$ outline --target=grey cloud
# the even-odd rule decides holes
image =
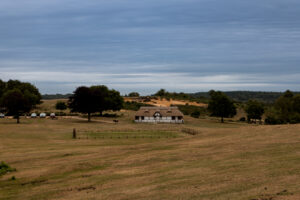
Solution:
[[[45,73],[38,75],[34,72],[70,73],[89,74],[81,77],[93,77],[94,73],[111,75],[113,82],[105,82],[125,90],[131,87],[149,91],[153,88],[157,88],[156,82],[150,80],[136,81],[140,78],[128,74],[147,74],[151,77],[159,74],[178,73],[185,81],[194,80],[199,87],[204,87],[202,83],[194,79],[194,77],[229,75],[231,78],[235,74],[243,75],[244,79],[237,80],[240,84],[224,84],[229,89],[249,89],[254,88],[245,81],[246,75],[259,74],[263,77],[259,82],[262,90],[280,90],[290,87],[296,88],[298,82],[294,79],[288,83],[280,75],[284,74],[288,76],[300,73],[299,63],[300,41],[300,2],[295,0],[254,0],[250,1],[230,0],[186,0],[182,1],[168,0],[164,1],[152,0],[146,1],[134,0],[128,1],[120,0],[102,1],[56,0],[39,0],[17,1],[2,0],[0,8],[0,70],[7,70],[32,73],[30,80],[42,85],[43,91],[48,92],[46,85],[40,79]],[[70,90],[70,83],[64,84],[57,80],[49,82],[55,85],[61,85],[66,91]],[[206,84],[207,90],[212,86],[223,88],[222,81],[214,81],[215,85]],[[10,73],[0,73],[0,78],[5,79],[13,77]],[[170,78],[167,86],[176,84],[176,80]],[[116,74],[123,74],[124,78],[119,76],[122,81],[116,80]],[[197,88],[193,84],[189,83],[186,87]],[[174,89],[184,90],[184,87],[178,86]],[[71,85],[77,85],[75,80]]]

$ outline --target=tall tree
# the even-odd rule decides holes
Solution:
[[[255,100],[249,100],[247,103],[246,108],[245,106],[245,111],[247,114],[248,121],[251,121],[251,119],[255,119],[256,121],[256,119],[261,120],[262,118],[263,113],[264,115],[264,108],[263,104]]]
[[[73,95],[69,97],[69,107],[71,108],[71,112],[76,112],[88,114],[88,121],[91,121],[91,113],[93,113],[97,111],[95,106],[93,96],[90,90],[90,88],[84,86],[80,86],[82,87],[79,87],[75,90]]]
[[[155,96],[159,96],[162,97],[166,95],[166,90],[165,89],[161,89],[157,92],[156,92]]]
[[[74,91],[74,93],[69,99],[69,107],[71,108],[71,112],[77,112],[84,113],[88,114],[88,121],[91,121],[91,114],[99,112],[101,116],[103,112],[107,110],[111,110],[115,111],[121,109],[123,105],[123,99],[120,95],[120,93],[114,90],[110,90],[105,86],[101,85],[99,86],[95,86],[87,87],[83,86],[78,88]]]
[[[288,90],[285,93],[277,99],[275,103],[275,110],[276,108],[279,114],[279,117],[282,121],[284,123],[289,123],[291,119],[292,113],[294,112],[293,103],[294,96],[292,92]]]
[[[124,101],[119,92],[115,90],[110,90],[109,93],[109,95],[107,99],[108,101],[108,106],[107,108],[108,110],[117,111],[123,108]]]
[[[224,118],[229,117],[234,117],[232,116],[236,115],[236,108],[232,100],[231,100],[223,93],[219,91],[216,91],[218,92],[212,90],[211,92],[210,90],[210,97],[211,97],[208,105],[208,109],[211,113],[212,116],[221,117],[221,122],[224,123]]]
[[[27,93],[28,97],[29,97],[33,104],[39,104],[41,99],[41,95],[38,89],[33,85],[29,83],[18,81],[20,80],[9,80],[6,84],[6,91],[14,89],[19,89],[23,94]]]
[[[17,119],[18,124],[20,122],[19,118],[21,117],[19,116],[28,112],[36,105],[40,103],[41,103],[41,94],[40,94],[38,89],[33,85],[29,83],[23,82],[16,80],[9,80],[8,82],[4,82],[0,79],[0,106],[1,110],[4,110],[9,115],[14,115]]]
[[[293,98],[293,110],[298,113],[300,113],[300,95],[298,94],[299,95],[295,95]]]
[[[33,105],[29,98],[28,98],[18,89],[13,89],[6,92],[5,92],[0,101],[2,106],[6,109],[7,113],[16,117],[17,121],[17,123],[20,123],[20,116],[25,113],[29,112],[32,108]]]
[[[4,93],[6,89],[6,83],[0,79],[0,96],[1,98]]]
[[[95,107],[96,112],[99,112],[100,114],[101,117],[103,113],[103,111],[108,110],[109,104],[108,106],[109,96],[109,90],[106,86],[102,85],[98,85],[100,86],[94,86],[90,87],[91,92],[93,97],[93,104]]]

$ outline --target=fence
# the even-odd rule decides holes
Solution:
[[[130,131],[126,130],[122,131],[116,131],[108,132],[110,131],[105,132],[99,131],[79,130],[78,130],[74,128],[72,134],[72,138],[75,139],[156,139],[173,138],[177,138],[181,136],[177,134],[180,132],[176,132],[156,131],[140,131],[142,130]]]
[[[192,135],[196,135],[201,134],[201,131],[189,128],[182,128],[182,130],[180,130],[184,133],[186,133]]]

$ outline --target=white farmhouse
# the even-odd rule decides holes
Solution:
[[[146,123],[183,123],[184,121],[182,112],[177,108],[179,107],[141,107],[139,111],[138,110],[135,116],[135,122]]]

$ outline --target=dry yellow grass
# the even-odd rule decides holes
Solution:
[[[119,124],[110,124],[95,122],[90,123],[77,119],[22,119],[22,124],[18,125],[11,119],[0,119],[0,159],[18,169],[15,173],[8,174],[0,178],[0,199],[30,200],[54,199],[58,200],[105,199],[214,199],[220,200],[231,199],[249,200],[251,199],[296,200],[300,199],[300,125],[270,126],[256,126],[244,124],[232,123],[220,124],[217,120],[207,119],[193,119],[186,116],[186,124],[182,125],[156,124],[135,124],[131,122],[134,112],[124,112]],[[180,132],[182,127],[188,127],[198,130],[201,134],[194,136],[186,135]],[[117,138],[126,134],[138,133],[151,136],[155,135],[161,137],[129,138]],[[86,137],[86,133],[91,133],[88,139],[71,139],[72,128],[77,128],[79,136]],[[100,133],[107,136],[105,139],[93,139]],[[170,132],[177,137],[163,137],[166,132]],[[17,180],[12,181],[10,176],[15,176]]]
[[[152,97],[151,101],[147,102],[144,102],[139,99],[140,98],[124,97],[124,100],[129,102],[134,101],[149,104],[155,106],[170,107],[168,106],[175,105],[185,105],[187,104],[197,106],[203,107],[207,107],[207,104],[194,102],[186,100],[176,100],[172,99],[168,100],[164,98],[160,99],[153,99]]]
[[[55,106],[58,101],[66,102],[66,104],[68,100],[66,99],[56,99],[52,100],[42,100],[42,104],[38,105],[36,109],[33,110],[33,112],[61,112],[60,110],[56,110]],[[69,109],[65,110],[62,112],[69,113]]]

